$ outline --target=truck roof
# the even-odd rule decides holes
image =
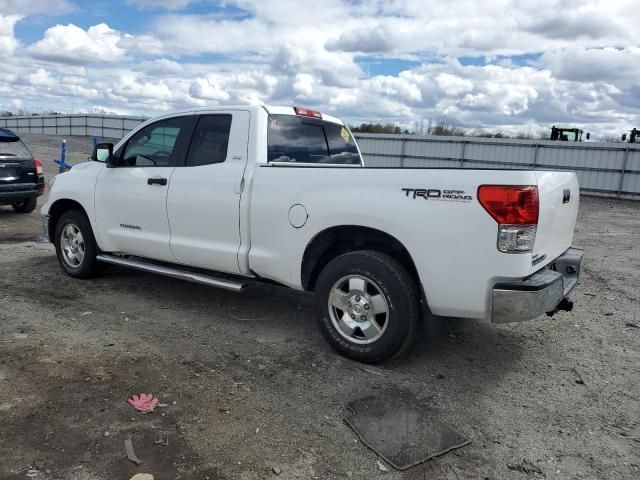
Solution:
[[[294,116],[297,115],[295,108],[299,109],[302,107],[284,106],[276,106],[260,104],[255,104],[251,105],[222,105],[208,106],[185,109],[169,113],[172,115],[178,113],[184,113],[204,111],[219,111],[239,109],[248,110],[256,110],[263,109],[269,114],[290,115]],[[345,123],[339,118],[320,112],[322,120],[341,125]]]

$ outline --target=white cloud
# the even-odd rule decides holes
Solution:
[[[65,25],[56,25],[46,30],[43,39],[28,47],[27,51],[35,58],[73,64],[100,63],[117,61],[124,56],[125,50],[117,45],[121,38],[120,32],[112,29],[105,23],[101,23],[85,30],[73,24]]]
[[[12,99],[7,103],[5,108],[6,108],[11,111],[17,111],[24,110],[25,106],[23,101],[20,99],[14,99],[16,98]]]
[[[295,96],[309,97],[313,94],[313,90],[314,78],[311,74],[302,73],[296,75],[293,86],[294,91],[297,95]]]
[[[184,68],[180,63],[164,58],[148,61],[144,61],[137,65],[135,69],[150,75],[176,75],[184,72]]]
[[[408,103],[416,103],[421,101],[422,99],[419,83],[413,81],[405,76],[400,76],[396,77],[390,76],[376,76],[368,81],[367,85],[373,93],[382,95]]]
[[[631,81],[640,79],[640,47],[628,47],[623,49],[615,48],[589,48],[573,47],[565,49],[548,51],[541,57],[541,63],[549,68],[557,78],[574,81],[589,82],[598,81],[615,82],[624,80]]]
[[[141,34],[139,35],[124,34],[119,39],[117,43],[117,47],[125,50],[131,54],[138,54],[144,56],[155,56],[164,55],[165,51],[165,48],[162,42],[157,38],[152,35]]]
[[[353,30],[341,33],[337,39],[330,39],[326,45],[329,50],[339,50],[348,52],[371,53],[388,52],[392,51],[397,43],[395,40],[395,34],[384,26],[375,26],[368,28],[364,25],[359,29]]]
[[[14,34],[14,28],[16,23],[24,17],[17,15],[5,15],[0,14],[0,53],[2,51],[4,56],[12,55],[16,48],[18,47],[19,43]]]
[[[201,78],[195,80],[192,84],[189,92],[193,97],[204,100],[223,101],[229,100],[230,96],[215,79],[205,79]]]
[[[0,103],[19,97],[30,106],[74,111],[98,106],[108,111],[148,114],[198,105],[242,103],[303,104],[346,118],[350,122],[370,121],[397,122],[406,126],[421,118],[446,119],[466,126],[520,129],[519,125],[590,124],[607,131],[640,124],[640,55],[635,30],[640,21],[640,13],[633,0],[539,0],[426,2],[422,0],[312,0],[226,0],[206,14],[167,12],[184,8],[189,0],[145,0],[128,2],[143,9],[144,20],[125,32],[101,23],[84,29],[72,24],[52,26],[44,31],[42,39],[26,47],[15,37],[14,26],[26,15],[45,12],[46,0],[27,0],[23,2],[0,0],[0,43],[7,72],[0,77]],[[460,56],[476,57],[462,63],[458,61]],[[510,56],[527,55],[526,60]]]
[[[0,13],[6,15],[29,15],[38,14],[59,15],[68,13],[74,10],[74,4],[67,0],[0,0]]]
[[[438,86],[443,92],[449,96],[455,96],[472,91],[474,86],[472,81],[450,73],[445,72],[438,75],[435,79]]]
[[[29,83],[34,86],[39,87],[51,87],[56,85],[56,81],[49,72],[42,68],[39,68],[33,73],[28,76]]]

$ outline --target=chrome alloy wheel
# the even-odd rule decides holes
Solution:
[[[67,265],[73,268],[76,268],[82,264],[85,254],[85,247],[83,235],[78,227],[74,224],[69,223],[65,226],[61,233],[61,246],[63,259]]]
[[[389,310],[387,301],[378,285],[369,279],[358,275],[348,275],[338,280],[330,290],[328,305],[331,321],[341,336],[353,343],[362,344],[369,344],[378,340],[384,333],[388,324]]]

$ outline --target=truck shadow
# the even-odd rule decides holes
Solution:
[[[194,284],[185,283],[158,276],[109,266],[103,280],[117,290],[139,296],[141,305],[162,304],[158,307],[168,313],[178,308],[200,319],[194,327],[201,328],[205,326],[222,328],[240,335],[240,337],[263,345],[276,347],[273,352],[277,355],[283,346],[292,355],[291,349],[305,351],[301,355],[309,359],[331,357],[341,358],[327,345],[315,324],[311,294],[280,287],[251,282],[246,292],[238,294]],[[510,371],[520,358],[525,345],[521,333],[509,328],[494,326],[467,319],[434,317],[426,320],[421,324],[412,347],[400,357],[383,363],[375,368],[396,372],[440,376],[457,371],[456,376],[462,376],[475,366],[481,366],[482,371],[490,373],[490,380],[495,381],[504,373]],[[345,359],[349,364],[362,365]]]

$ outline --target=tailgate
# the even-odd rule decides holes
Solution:
[[[559,256],[569,248],[572,244],[579,203],[579,188],[576,175],[572,172],[546,171],[536,171],[539,195],[539,218],[537,232],[533,250],[533,260],[532,271],[536,271]]]

